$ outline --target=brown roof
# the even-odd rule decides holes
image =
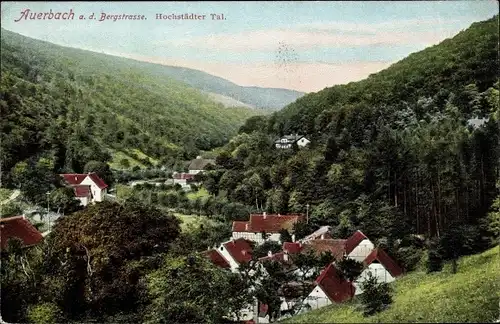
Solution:
[[[252,258],[252,249],[250,243],[242,238],[230,241],[223,244],[224,247],[233,258],[238,264],[249,262]]]
[[[194,179],[194,175],[193,174],[183,173],[177,173],[173,175],[173,179],[180,180],[189,180]]]
[[[39,243],[43,238],[42,234],[34,227],[26,217],[22,216],[16,216],[14,217],[4,218],[0,219],[0,242],[2,250],[6,248],[8,240],[12,238],[18,238],[22,241],[24,246],[29,246],[34,245]]]
[[[379,248],[375,248],[365,259],[363,262],[366,266],[368,266],[375,261],[377,261],[384,266],[384,267],[393,277],[397,277],[403,273],[403,270],[386,252]]]
[[[220,267],[223,268],[228,268],[230,267],[229,262],[217,251],[218,250],[213,249],[203,252],[203,255],[209,258],[215,265]]]
[[[305,252],[309,251],[313,251],[318,254],[325,252],[331,252],[335,259],[339,260],[343,257],[345,250],[345,244],[346,240],[338,239],[319,239],[315,240],[306,241],[303,245],[303,251]]]
[[[215,164],[215,160],[211,159],[193,159],[189,164],[188,169],[191,170],[205,170],[206,166],[210,164]]]
[[[304,215],[300,214],[290,214],[286,215],[274,214],[251,214],[248,227],[246,226],[246,222],[237,221],[233,222],[233,232],[251,232],[258,233],[262,232],[271,233],[279,233],[283,229],[292,230],[294,224],[303,220],[304,220]]]

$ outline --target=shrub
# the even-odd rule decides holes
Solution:
[[[360,297],[361,302],[364,316],[370,316],[382,311],[388,307],[392,302],[391,288],[388,284],[383,282],[379,283],[375,277],[368,271],[368,276],[366,280],[361,284],[361,288],[363,289],[363,293]]]
[[[414,246],[407,247],[402,247],[396,250],[395,257],[400,265],[407,271],[413,271],[416,267],[419,262],[422,258],[423,254],[423,249],[420,249]]]
[[[62,318],[62,312],[55,304],[51,303],[43,303],[41,304],[33,305],[29,307],[28,312],[28,319],[30,323],[38,323],[42,324],[53,323],[57,323],[61,322]]]

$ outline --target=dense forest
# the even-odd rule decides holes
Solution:
[[[305,212],[308,204],[313,225],[334,225],[337,236],[344,237],[358,228],[373,238],[398,239],[409,233],[438,237],[454,224],[473,225],[479,238],[486,217],[498,192],[500,145],[499,131],[498,46],[498,16],[489,20],[473,24],[470,28],[439,44],[414,54],[363,81],[333,87],[305,96],[269,117],[259,116],[250,118],[217,158],[217,168],[206,175],[205,186],[213,194],[269,212]],[[273,140],[291,132],[302,134],[312,141],[308,147],[279,150],[274,147]]]
[[[227,108],[210,100],[202,93],[163,74],[153,73],[155,65],[142,65],[135,61],[91,52],[63,47],[25,37],[2,29],[1,44],[0,122],[2,175],[7,176],[14,165],[21,161],[46,158],[52,161],[55,172],[67,171],[82,172],[85,164],[92,160],[107,162],[118,152],[123,156],[147,155],[164,165],[171,165],[178,161],[194,158],[200,150],[208,150],[226,143],[236,132],[245,119],[261,112],[245,108]]]

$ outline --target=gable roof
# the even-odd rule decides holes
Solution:
[[[242,238],[238,239],[223,243],[224,247],[236,262],[240,264],[248,262],[252,259],[252,249],[250,243]]]
[[[361,231],[357,230],[353,235],[346,240],[345,244],[345,248],[346,254],[350,254],[363,240],[368,239],[368,237],[364,235]]]
[[[60,174],[67,183],[72,186],[78,185],[88,176],[101,190],[106,188],[109,186],[94,172],[86,174],[78,174],[74,173],[70,174]]]
[[[327,266],[316,280],[315,283],[319,286],[332,302],[336,302],[338,303],[346,300],[354,296],[355,289],[353,285],[342,277],[336,267],[332,264]]]
[[[212,263],[219,267],[224,268],[228,268],[230,267],[229,263],[217,250],[213,249],[201,253],[205,256],[209,258]]]
[[[367,268],[368,266],[376,260],[383,265],[386,270],[395,278],[403,273],[403,269],[398,265],[396,261],[389,256],[385,251],[380,248],[375,248],[365,259],[363,262]]]
[[[89,185],[75,185],[73,187],[75,194],[76,197],[89,197],[91,196],[91,192],[90,187]]]
[[[4,218],[0,219],[0,244],[2,250],[6,248],[8,243],[8,240],[12,238],[18,238],[22,240],[24,247],[34,245],[39,243],[43,238],[42,234],[35,228],[25,216],[16,216],[14,217]]]
[[[248,223],[249,225],[247,229],[246,224],[248,222],[233,222],[233,232],[251,232],[258,233],[262,232],[271,233],[279,233],[283,229],[292,230],[294,224],[304,219],[304,215],[298,214],[281,215],[279,214],[251,214]]]
[[[275,143],[282,143],[282,140],[286,140],[287,145],[288,144],[291,144],[298,141],[299,140],[305,136],[296,134],[291,134],[289,135],[285,135],[276,140]]]
[[[86,178],[87,174],[77,174],[74,173],[70,174],[60,174],[66,182],[70,185],[78,185]]]
[[[89,173],[88,176],[101,190],[107,188],[108,186],[104,181],[104,180],[99,177],[96,173]]]
[[[215,164],[215,160],[211,159],[204,159],[199,158],[192,160],[189,164],[188,169],[191,170],[205,170],[206,166],[207,166],[210,164]]]
[[[298,242],[284,242],[283,245],[282,250],[292,254],[297,253],[299,253],[302,249],[303,248],[302,243]]]
[[[330,226],[323,226],[319,228],[319,229],[300,240],[302,242],[314,239],[323,235],[326,236],[323,238],[328,239],[332,238],[330,234],[330,232],[332,229],[332,227]]]
[[[345,246],[346,240],[340,239],[317,239],[315,240],[311,240],[304,243],[303,247],[304,252],[313,251],[318,255],[324,252],[331,252],[334,258],[338,260],[342,258],[344,254],[345,250]]]

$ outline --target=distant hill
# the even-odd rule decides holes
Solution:
[[[165,73],[152,73],[158,70],[158,66],[103,54],[60,46],[27,37],[2,29],[1,36],[1,81],[0,85],[2,172],[7,172],[16,162],[41,155],[52,156],[60,168],[81,172],[82,165],[89,160],[110,160],[107,156],[119,154],[121,160],[131,157],[151,161],[185,159],[193,158],[201,150],[208,150],[226,143],[248,117],[261,113],[261,110],[244,108],[227,108],[200,91],[170,77]]]
[[[136,65],[146,69],[150,69],[150,73],[158,75],[165,75],[189,85],[196,89],[221,95],[243,103],[252,107],[274,110],[280,109],[293,102],[305,94],[294,90],[274,88],[246,87],[237,85],[225,79],[197,70],[187,68],[163,65],[136,61]]]

